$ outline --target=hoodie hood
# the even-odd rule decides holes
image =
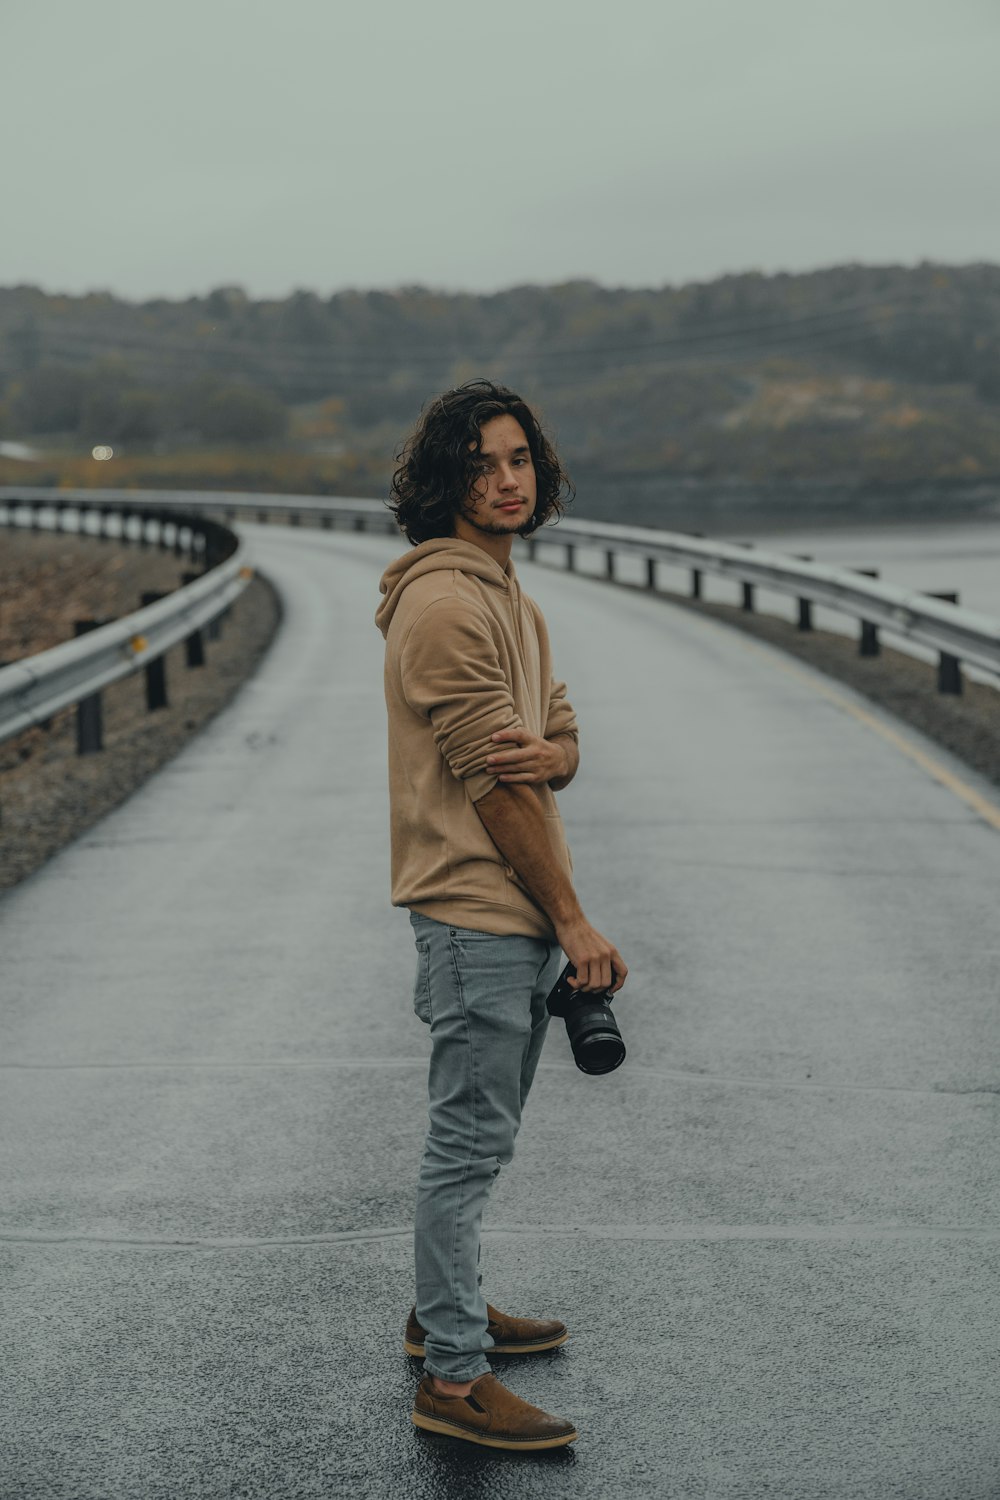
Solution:
[[[516,577],[511,560],[504,567],[474,543],[451,537],[431,539],[414,547],[390,564],[381,577],[379,588],[384,597],[376,612],[375,622],[384,638],[406,586],[414,579],[435,571],[458,570],[468,575],[475,576],[504,591],[517,588]]]

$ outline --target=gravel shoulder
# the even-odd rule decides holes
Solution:
[[[219,638],[205,640],[205,666],[187,668],[183,642],[165,654],[169,706],[148,713],[145,701],[145,673],[138,672],[102,692],[104,750],[84,756],[77,755],[75,708],[55,715],[48,729],[36,727],[0,746],[0,891],[15,886],[126,798],[173,756],[234,697],[265,655],[280,622],[281,604],[271,584],[258,574],[239,597],[222,624]],[[0,661],[9,662],[72,638],[75,618],[112,619],[138,608],[143,590],[168,592],[179,586],[187,561],[168,553],[94,538],[0,529]]]

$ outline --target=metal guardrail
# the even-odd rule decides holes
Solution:
[[[143,668],[151,668],[174,644],[190,639],[229,608],[248,583],[253,571],[247,565],[245,544],[227,532],[231,554],[190,583],[135,611],[40,653],[0,667],[0,742],[45,721],[61,709],[88,701],[104,687]],[[176,506],[169,522],[178,543],[186,526],[192,544],[203,522]],[[19,506],[6,496],[0,496],[7,524],[14,522]],[[117,495],[119,517],[130,507],[130,500]],[[107,516],[113,513],[112,504],[106,496],[99,504]],[[90,508],[75,502],[74,507],[80,516]],[[211,539],[217,549],[221,538],[216,534]]]
[[[658,562],[691,570],[691,595],[700,596],[703,573],[726,577],[741,585],[744,609],[754,609],[753,592],[758,585],[799,600],[799,628],[810,630],[812,605],[826,606],[861,621],[861,653],[877,654],[879,629],[940,652],[939,682],[943,691],[960,691],[960,661],[1000,676],[1000,620],[960,607],[955,603],[853,572],[759,548],[655,529],[563,518],[554,527],[545,527],[524,542],[529,556],[534,557],[539,547],[562,546],[568,569],[574,569],[577,547],[599,548],[605,552],[605,577],[615,580],[615,559],[620,553],[645,558],[647,588],[656,590]],[[80,505],[99,512],[130,507],[134,515],[153,508],[163,511],[182,510],[195,515],[249,516],[261,522],[277,514],[294,526],[307,516],[328,529],[343,521],[355,529],[399,533],[394,520],[381,501],[348,498],[208,491],[186,492],[0,488],[0,507],[71,509]]]
[[[82,509],[103,519],[116,515],[132,518],[153,512],[169,513],[180,511],[194,517],[220,516],[233,521],[239,514],[265,523],[272,514],[279,514],[293,525],[305,515],[333,524],[338,519],[359,520],[358,529],[369,529],[368,522],[382,521],[384,525],[370,527],[399,535],[398,527],[382,502],[369,499],[294,495],[263,492],[124,490],[106,489],[73,489],[0,486],[0,512],[40,514],[53,512],[57,530],[61,514]]]
[[[560,542],[565,546],[583,545],[605,549],[607,577],[614,578],[614,555],[626,553],[690,568],[694,574],[708,573],[736,580],[744,586],[743,607],[753,608],[753,596],[745,591],[759,585],[810,604],[825,606],[1000,676],[1000,620],[935,597],[843,569],[748,546],[606,523],[560,521],[557,535],[538,534],[539,540]],[[812,623],[799,614],[801,627],[807,630]],[[649,569],[649,587],[655,587],[655,577]]]

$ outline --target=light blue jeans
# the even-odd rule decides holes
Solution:
[[[555,942],[519,935],[500,936],[441,923],[411,911],[417,954],[414,1010],[430,1026],[429,1125],[418,1185],[415,1228],[416,1316],[426,1333],[424,1369],[440,1378],[458,1382],[472,1380],[490,1369],[484,1353],[493,1346],[479,1270],[481,1220],[492,1185],[502,1166],[510,1162],[524,1104],[534,1076],[548,1024],[545,1001],[561,970],[561,950]]]

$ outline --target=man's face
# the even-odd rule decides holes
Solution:
[[[516,419],[507,413],[489,420],[481,427],[481,455],[486,469],[460,515],[456,517],[455,534],[461,538],[463,524],[469,526],[473,532],[495,536],[515,535],[524,527],[534,512],[536,504],[536,476],[526,434]]]

